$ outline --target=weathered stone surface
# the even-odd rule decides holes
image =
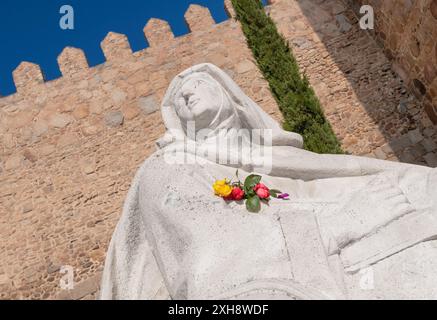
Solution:
[[[40,67],[38,65],[28,62],[23,62],[14,70],[13,75],[14,82],[17,90],[20,94],[20,92],[24,94],[30,91],[33,86],[44,83],[44,77]]]
[[[385,160],[386,158],[387,160],[387,154],[383,152],[381,148],[378,148],[374,150],[373,153],[376,158]]]
[[[98,115],[102,113],[104,109],[102,104],[104,103],[100,101],[96,101],[98,102],[92,102],[89,109],[90,113]]]
[[[142,112],[146,115],[147,115],[156,111],[159,110],[160,106],[159,103],[154,95],[150,95],[145,97],[140,97],[138,101],[138,105]]]
[[[12,170],[16,169],[20,167],[24,158],[21,154],[16,154],[12,156],[5,162],[5,169],[8,170]]]
[[[122,125],[124,121],[124,117],[122,112],[120,111],[112,111],[105,114],[105,124],[110,127],[117,127]]]
[[[191,32],[208,30],[212,26],[216,23],[215,22],[211,15],[211,14],[208,8],[197,5],[191,4],[187,10],[184,16],[187,24]]]
[[[135,118],[139,115],[139,108],[131,106],[129,106],[124,108],[123,107],[122,111],[126,120],[131,120]]]
[[[414,57],[418,57],[420,54],[420,52],[421,50],[419,41],[414,37],[413,37],[410,43],[410,48],[411,52]]]
[[[126,59],[130,59],[132,55],[132,51],[128,40],[126,35],[113,32],[109,32],[105,38],[101,43],[101,47],[107,60],[110,61],[117,61]]]
[[[67,133],[60,136],[57,143],[57,147],[63,148],[77,143],[79,141],[78,137],[76,133]]]
[[[73,112],[73,115],[76,120],[79,120],[87,117],[89,114],[90,113],[89,108],[87,104],[83,104],[76,107]]]
[[[146,25],[143,30],[148,42],[151,47],[159,46],[168,41],[171,41],[174,37],[173,33],[170,26],[167,21],[162,20],[154,18],[151,18]]]
[[[94,173],[96,169],[96,164],[94,162],[91,162],[87,163],[83,165],[83,169],[84,173],[88,175]]]
[[[387,143],[381,146],[381,150],[386,154],[393,154],[394,152],[392,148],[389,143]]]
[[[116,106],[120,106],[121,105],[125,102],[127,98],[127,94],[123,91],[119,89],[115,89],[112,93],[112,95],[111,96],[113,101]]]
[[[33,211],[33,206],[34,208],[32,201],[26,201],[22,206],[22,213],[28,213],[32,211]]]
[[[401,162],[408,163],[414,163],[415,159],[416,159],[412,153],[407,149],[405,149],[401,154],[399,158]]]
[[[235,10],[232,4],[232,0],[225,0],[224,3],[225,10],[228,17],[233,18],[236,16]]]
[[[342,14],[340,14],[336,16],[336,20],[339,27],[340,32],[345,33],[351,30],[352,26],[349,22],[347,18],[347,17]]]
[[[255,67],[254,63],[248,60],[245,60],[241,62],[236,66],[236,71],[241,74],[248,72],[253,69],[255,68]]]
[[[400,151],[408,147],[412,144],[410,139],[408,135],[404,135],[400,137],[391,141],[390,144],[391,148],[396,151]]]
[[[432,15],[436,20],[437,18],[437,0],[431,0],[430,9]]]
[[[437,43],[436,43],[434,51],[435,53],[435,60],[437,63]]]
[[[43,156],[47,156],[53,153],[55,150],[56,149],[54,145],[48,144],[40,146],[39,151],[40,155]]]
[[[48,274],[52,274],[59,271],[61,267],[61,266],[57,264],[53,264],[51,263],[47,268],[47,272]]]
[[[405,82],[403,83],[408,83],[409,81],[409,77],[403,67],[398,63],[394,62],[392,65],[392,68],[395,73],[399,75],[399,77]]]
[[[37,161],[37,155],[32,151],[28,149],[25,149],[23,153],[23,155],[25,159],[31,161],[29,162],[33,162],[32,163]]]
[[[96,292],[98,289],[98,285],[96,284],[96,280],[93,276],[92,278],[86,280],[76,285],[74,289],[70,291],[70,295],[72,300],[78,300],[84,297],[89,294]]]
[[[431,139],[427,138],[422,141],[422,144],[427,152],[432,152],[436,150],[437,150],[437,144]]]
[[[406,113],[408,109],[407,108],[407,102],[403,101],[400,101],[399,105],[398,105],[397,109],[399,113]]]
[[[2,274],[1,276],[0,274],[0,286],[3,285],[8,284],[10,283],[10,279],[8,278],[6,274]]]
[[[35,136],[39,137],[43,135],[47,132],[49,128],[47,122],[43,120],[40,120],[35,123],[33,127],[33,132],[35,135]]]
[[[423,140],[423,137],[419,129],[415,129],[415,130],[410,131],[409,130],[408,135],[412,144],[414,144],[418,143]]]
[[[14,138],[13,135],[8,133],[9,134],[4,134],[2,137],[2,145],[6,148],[10,149],[14,147],[15,147],[16,143]]]
[[[415,88],[417,93],[422,96],[426,94],[426,90],[427,90],[424,84],[418,79],[414,79],[413,82],[413,84]]]
[[[429,64],[427,64],[424,68],[424,75],[425,79],[428,83],[432,83],[433,81],[437,76],[437,66],[431,63]]]
[[[29,110],[25,110],[27,111],[19,111],[16,113],[10,116],[5,119],[8,127],[14,130],[26,127],[28,127],[31,123],[34,118],[34,113]]]
[[[96,134],[102,131],[102,128],[100,126],[94,125],[90,125],[82,128],[82,131],[85,136],[91,136]]]
[[[425,101],[424,103],[425,109],[426,112],[429,117],[432,121],[433,123],[437,123],[437,112],[436,108],[434,108],[433,104],[429,102]]]
[[[311,41],[306,37],[297,37],[291,40],[293,45],[298,47],[301,49],[305,49],[309,48],[313,45]]]
[[[81,71],[88,69],[88,63],[83,50],[76,48],[70,47],[66,47],[58,57],[58,62],[61,72],[65,76],[71,76]]]
[[[72,121],[72,117],[66,114],[54,114],[50,119],[50,120],[49,124],[54,127],[57,128],[63,128],[70,124]]]
[[[424,158],[427,164],[432,167],[437,167],[437,153],[429,153],[425,155]]]

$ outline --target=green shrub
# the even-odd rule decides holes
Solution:
[[[240,22],[249,45],[260,69],[270,86],[271,91],[284,117],[283,129],[299,133],[304,137],[304,148],[311,151],[321,153],[342,153],[340,145],[329,123],[324,115],[319,102],[306,77],[301,75],[298,65],[287,42],[279,33],[274,22],[265,12],[261,0],[232,0],[236,13],[236,17]]]

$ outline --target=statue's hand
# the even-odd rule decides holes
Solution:
[[[343,248],[349,244],[377,231],[387,225],[392,221],[415,210],[399,187],[390,181],[390,179],[383,175],[378,175],[363,188],[356,192],[351,196],[340,210],[331,216],[321,218],[322,228],[328,228],[335,239],[339,248]]]

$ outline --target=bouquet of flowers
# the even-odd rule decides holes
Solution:
[[[245,200],[246,207],[249,212],[259,212],[261,206],[261,202],[266,202],[267,204],[271,197],[286,200],[287,200],[290,195],[275,189],[270,189],[261,182],[262,176],[253,174],[248,176],[242,184],[238,177],[238,169],[236,175],[238,181],[231,181],[227,179],[218,180],[213,184],[214,194],[221,197],[227,201],[238,201]]]

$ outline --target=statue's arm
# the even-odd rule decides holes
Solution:
[[[358,156],[330,154],[319,154],[298,148],[287,146],[258,146],[246,149],[210,148],[201,147],[197,146],[194,152],[187,151],[187,146],[182,143],[174,143],[165,149],[165,151],[175,151],[193,153],[195,152],[198,157],[204,158],[216,163],[242,169],[248,172],[256,172],[274,176],[287,177],[295,179],[310,180],[327,178],[360,176],[377,174],[386,171],[401,171],[413,168],[417,170],[430,170],[425,167],[397,162],[387,161]]]
[[[348,155],[326,154],[318,154],[297,148],[287,147],[273,147],[271,152],[272,162],[270,175],[288,177],[296,179],[309,180],[327,178],[344,177],[370,175],[379,173],[385,171],[400,171],[415,168],[418,170],[428,170],[428,168],[414,165],[396,162],[379,160],[366,157]]]

